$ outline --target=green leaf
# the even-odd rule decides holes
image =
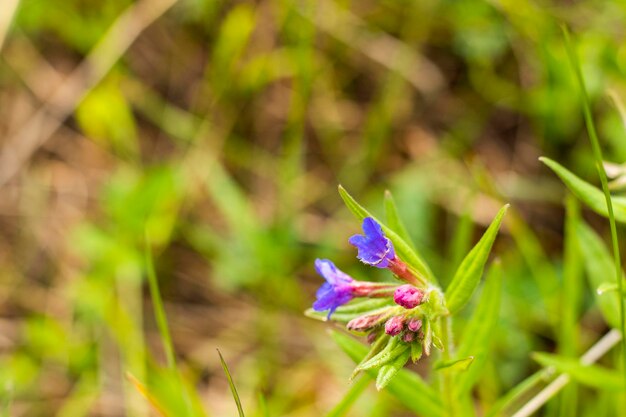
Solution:
[[[365,313],[374,314],[380,311],[381,312],[391,307],[397,307],[392,298],[378,298],[374,299],[370,299],[356,300],[347,305],[338,307],[331,317],[332,321],[339,322],[347,322]],[[322,321],[328,321],[328,313],[316,311],[310,308],[305,311],[305,316]]]
[[[612,282],[606,282],[602,284],[595,290],[598,295],[602,295],[609,292],[615,292],[619,291],[618,285],[616,283]],[[626,298],[626,294],[622,294],[624,295],[622,296]]]
[[[413,250],[415,250],[415,246],[412,241],[404,224],[401,219],[394,199],[390,191],[386,189],[384,200],[385,214],[388,227],[396,232]]]
[[[474,363],[468,372],[459,375],[456,385],[459,392],[469,392],[479,377],[489,352],[495,333],[496,326],[499,319],[502,283],[501,275],[502,271],[501,264],[496,261],[490,269],[477,307],[464,331],[462,339],[457,351],[457,357],[462,358],[470,356],[475,358]]]
[[[398,337],[390,337],[384,349],[370,359],[362,363],[356,367],[356,371],[362,371],[375,368],[378,368],[389,363],[403,353],[408,350],[409,346],[406,344],[401,342]]]
[[[391,381],[394,377],[404,366],[408,360],[410,355],[410,352],[407,345],[407,348],[393,360],[393,362],[387,365],[382,366],[379,371],[376,380],[376,387],[379,391],[385,388]]]
[[[231,391],[231,393],[236,404],[239,416],[240,417],[245,417],[241,401],[232,377],[230,373],[227,365],[219,349],[217,350],[223,370],[227,378]]]
[[[504,215],[509,205],[505,205],[500,210],[483,236],[465,258],[459,267],[445,294],[447,308],[451,314],[458,312],[470,299],[479,284],[484,268]]]
[[[362,220],[367,217],[372,217],[380,224],[385,234],[391,241],[398,256],[417,272],[422,277],[434,284],[437,283],[436,279],[428,266],[422,259],[417,252],[412,249],[410,245],[395,232],[370,213],[364,208],[339,184],[338,189],[341,196],[349,210],[358,218]]]
[[[612,257],[604,244],[598,235],[588,226],[582,222],[578,222],[577,233],[587,275],[591,288],[597,288],[614,282],[614,265]],[[594,292],[594,296],[606,321],[613,327],[619,329],[619,301],[617,293],[611,292],[600,295]]]
[[[412,372],[402,369],[396,375],[388,384],[386,389],[411,411],[423,417],[442,417],[444,412],[441,400],[437,393],[422,380],[420,376]],[[367,347],[357,341],[349,336],[338,332],[333,332],[332,335],[336,342],[353,361],[358,362],[367,352]],[[372,378],[375,374],[375,370],[371,370],[367,372]]]
[[[605,217],[608,217],[607,202],[603,192],[598,188],[578,177],[570,171],[558,163],[546,157],[538,158],[557,174],[572,193],[595,212]],[[611,200],[613,204],[614,214],[615,220],[626,224],[626,198],[617,196],[612,196]]]
[[[348,391],[341,399],[337,405],[330,411],[324,417],[341,417],[347,414],[350,408],[353,404],[365,391],[365,390],[369,385],[371,381],[370,377],[366,375],[361,378],[355,382],[351,384],[351,385]]]
[[[470,366],[473,362],[475,358],[472,356],[470,356],[465,358],[439,362],[435,365],[434,370],[441,370],[446,369],[454,371],[466,371]]]
[[[361,372],[359,367],[379,353],[382,349],[388,345],[389,340],[390,336],[386,334],[382,334],[381,336],[377,338],[370,348],[368,352],[357,365],[350,377],[350,380],[352,380]]]
[[[579,383],[600,389],[613,390],[624,390],[623,378],[620,373],[595,365],[585,365],[580,363],[579,360],[567,358],[561,356],[544,353],[534,353],[531,357],[543,366],[551,366],[557,369],[557,371],[568,374]]]

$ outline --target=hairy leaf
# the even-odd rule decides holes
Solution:
[[[444,412],[440,397],[433,389],[422,380],[420,376],[412,372],[402,369],[396,375],[388,384],[386,389],[411,411],[423,417],[442,417]],[[351,359],[358,363],[367,352],[367,347],[357,341],[349,336],[338,332],[332,332],[333,337],[338,344]],[[372,376],[376,375],[375,371],[371,370],[367,372]]]
[[[385,388],[391,381],[396,374],[402,369],[408,360],[410,355],[410,352],[407,345],[407,349],[404,350],[389,364],[382,366],[379,370],[376,381],[376,386],[377,390],[381,390]]]

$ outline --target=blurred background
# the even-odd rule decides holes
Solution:
[[[496,346],[475,396],[480,407],[488,405],[538,367],[529,357],[530,351],[554,351],[559,331],[564,188],[537,159],[541,154],[556,159],[582,177],[597,184],[574,77],[566,57],[560,25],[569,25],[581,60],[606,158],[617,163],[626,160],[624,122],[610,98],[626,95],[625,5],[605,1],[343,0],[297,1],[153,0],[2,0],[0,7],[0,408],[7,416],[148,416],[151,409],[125,376],[128,371],[174,411],[184,403],[211,416],[232,416],[237,412],[215,348],[222,350],[249,416],[320,416],[332,409],[348,390],[353,365],[326,333],[332,325],[303,317],[322,281],[312,268],[315,257],[329,258],[357,279],[381,280],[385,273],[359,264],[347,239],[361,228],[342,203],[336,189],[339,183],[375,213],[381,213],[384,190],[392,191],[411,236],[443,284],[504,202],[513,204],[493,253],[503,261],[505,291]],[[168,371],[148,289],[145,253],[152,252],[182,381],[191,389],[185,401],[174,387],[181,382]],[[410,416],[392,396],[367,388],[348,416]],[[579,353],[607,330],[588,292],[579,299]],[[585,211],[584,216],[603,233],[605,221]],[[424,364],[413,368],[427,377]]]

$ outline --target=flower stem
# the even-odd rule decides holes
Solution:
[[[451,369],[441,369],[441,381],[442,397],[446,411],[446,415],[452,417],[457,415],[455,407],[454,390]],[[444,348],[442,352],[442,360],[448,362],[452,357],[454,348],[453,344],[453,340],[451,332],[451,318],[448,316],[442,316],[439,322],[441,330],[441,337]]]

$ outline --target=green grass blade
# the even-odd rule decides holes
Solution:
[[[583,110],[585,122],[594,154],[597,172],[601,182],[602,190],[604,194],[608,212],[614,261],[614,277],[619,289],[619,328],[622,335],[626,334],[626,320],[625,305],[622,296],[624,294],[619,246],[616,223],[612,202],[608,185],[608,181],[606,173],[604,169],[602,153],[593,118],[589,99],[582,70],[572,43],[570,37],[567,27],[562,26],[566,50],[577,79],[583,104]],[[622,337],[622,364],[624,383],[626,386],[626,337]]]
[[[487,260],[496,237],[504,215],[509,205],[505,205],[498,213],[481,239],[467,255],[457,270],[454,277],[445,294],[446,301],[446,305],[451,314],[458,312],[470,299],[472,295],[478,286]]]
[[[561,373],[565,373],[578,382],[591,387],[607,390],[624,390],[624,385],[622,376],[619,372],[610,370],[596,365],[584,365],[577,359],[566,358],[558,355],[553,355],[545,353],[534,353],[532,358],[543,366],[551,366]]]
[[[412,267],[424,278],[434,284],[437,284],[436,279],[428,266],[422,259],[417,252],[412,249],[410,245],[393,230],[383,223],[369,212],[362,206],[339,184],[338,189],[341,196],[349,210],[360,220],[362,220],[367,217],[372,217],[380,224],[386,236],[392,241],[395,250],[399,257]]]
[[[619,316],[619,301],[617,292],[607,292],[598,294],[596,289],[607,283],[612,283],[613,261],[609,252],[601,238],[586,224],[579,222],[577,226],[577,236],[579,242],[584,242],[584,248],[581,252],[589,283],[594,292],[594,296],[605,319],[612,327],[619,328],[620,323]]]
[[[150,239],[146,231],[145,263],[150,291],[156,320],[167,361],[168,367],[173,374],[177,376],[178,382],[178,387],[182,399],[184,399],[186,416],[192,415],[191,408],[191,403],[186,389],[184,386],[177,367],[174,349],[167,321],[164,307],[158,284],[150,247]]]
[[[576,229],[580,221],[580,207],[574,196],[570,194],[566,200],[566,210],[564,246],[563,286],[561,304],[561,323],[558,344],[560,354],[567,357],[577,357],[579,340],[578,321],[580,312],[581,296],[583,292],[582,279],[583,266],[576,234]],[[571,384],[564,388],[560,400],[559,415],[564,417],[576,415],[578,390],[576,384]]]
[[[490,269],[481,297],[470,321],[464,331],[457,353],[457,358],[474,357],[474,361],[467,371],[459,374],[455,385],[459,393],[469,393],[479,377],[482,371],[495,335],[495,331],[499,318],[502,287],[502,269],[500,263],[496,262]]]
[[[386,388],[390,393],[409,409],[419,415],[425,417],[441,417],[443,414],[443,407],[440,398],[434,390],[422,380],[420,376],[406,370],[400,370],[397,374],[394,379],[390,381]],[[368,348],[351,337],[339,332],[333,332],[332,335],[336,342],[353,361],[358,362],[367,354]],[[367,372],[372,377],[376,377],[376,371],[372,370]]]
[[[158,415],[163,417],[167,416],[165,409],[157,397],[140,381],[134,376],[127,371],[126,376],[127,379],[134,387],[146,400],[151,406]]]
[[[485,413],[485,417],[496,417],[513,414],[505,413],[505,412],[512,409],[525,399],[528,399],[532,393],[536,392],[538,388],[548,382],[552,377],[552,372],[546,369],[542,369],[525,379],[510,390],[502,397]]]
[[[398,235],[415,251],[415,246],[412,241],[406,228],[400,216],[394,199],[391,192],[386,189],[384,199],[385,215],[387,224],[389,228],[397,232]]]
[[[227,365],[219,349],[217,350],[223,370],[227,378],[231,392],[237,407],[239,417],[245,417],[241,401],[232,377],[230,373]]]
[[[554,161],[546,157],[541,157],[540,160],[559,176],[562,181],[575,196],[597,213],[608,218],[608,211],[605,196],[601,190],[589,183],[581,179],[566,168]],[[615,219],[621,223],[626,223],[626,198],[622,197],[612,197],[613,214]]]
[[[331,411],[326,414],[326,417],[341,417],[347,414],[350,408],[359,397],[363,394],[370,383],[372,379],[366,375],[351,384],[350,388],[340,401]]]

